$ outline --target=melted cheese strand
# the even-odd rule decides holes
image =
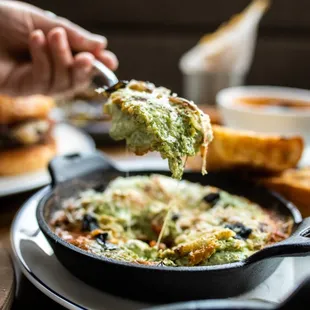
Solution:
[[[188,158],[188,156],[186,156],[183,164],[183,168],[185,169]]]
[[[201,171],[202,175],[208,174],[207,173],[206,167],[207,153],[208,143],[207,139],[207,135],[206,133],[207,129],[204,122],[202,118],[202,116],[199,112],[200,117],[203,134],[203,140],[202,149],[203,147],[202,154],[202,166]]]
[[[202,175],[203,175],[207,174],[206,165],[207,156],[208,144],[209,143],[207,133],[208,128],[206,128],[205,123],[202,116],[210,118],[209,117],[209,116],[204,114],[202,111],[201,112],[197,106],[196,107],[197,111],[199,115],[200,120],[203,134],[203,142],[201,146],[202,150],[201,149],[202,157],[202,164],[201,171]]]
[[[165,217],[162,228],[161,229],[156,245],[157,249],[159,249],[159,246],[161,241],[166,227],[169,219],[173,204],[173,203],[176,199],[171,198],[168,204],[168,210]],[[183,166],[185,168],[188,158],[188,156],[186,156],[184,161]],[[178,182],[176,186],[176,192],[177,194],[178,190],[180,182]]]
[[[202,150],[202,166],[201,171],[202,175],[203,175],[207,174],[206,165],[207,155],[208,145],[209,143],[207,133],[208,128],[206,128],[205,123],[203,117],[210,117],[209,116],[204,114],[198,107],[198,106],[191,101],[188,101],[189,105],[193,108],[195,109],[198,114],[200,120],[202,132],[203,132],[203,142],[201,146]],[[209,118],[209,123],[210,123],[210,119]]]
[[[126,143],[125,150],[125,152],[126,160],[129,156],[129,150],[127,145]],[[128,166],[126,169],[126,178],[128,178],[130,173]]]
[[[162,228],[161,229],[156,245],[157,249],[159,249],[159,246],[163,237],[163,235],[165,231],[166,226],[167,226],[170,215],[170,213],[172,208],[173,202],[173,198],[171,198],[168,205],[168,210],[165,217]]]

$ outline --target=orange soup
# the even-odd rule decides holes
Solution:
[[[279,98],[257,97],[241,97],[243,98],[238,98],[235,100],[235,104],[241,105],[250,106],[257,108],[274,108],[295,109],[310,109],[310,102],[298,100],[284,99]]]

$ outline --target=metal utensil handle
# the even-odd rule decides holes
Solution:
[[[105,80],[108,87],[111,87],[118,83],[119,81],[115,74],[101,62],[97,60],[96,59],[93,63],[94,68],[95,68]]]

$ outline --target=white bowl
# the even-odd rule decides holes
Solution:
[[[223,89],[216,95],[216,101],[225,125],[232,128],[244,130],[250,130],[263,133],[273,133],[280,134],[285,136],[298,134],[302,136],[307,146],[310,146],[310,109],[263,109],[253,108],[237,104],[233,104],[237,98],[248,97],[264,97],[282,99],[290,99],[310,102],[310,91],[296,88],[269,86],[242,86]]]

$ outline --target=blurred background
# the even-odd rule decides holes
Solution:
[[[294,108],[290,120],[286,116],[279,120],[259,111],[251,118],[244,111],[240,112],[239,106],[227,109],[227,104],[222,105],[216,97],[222,89],[232,86],[249,85],[286,86],[306,89],[310,88],[310,1],[304,0],[241,0],[227,1],[193,0],[189,1],[171,0],[155,0],[151,1],[139,0],[126,1],[82,0],[31,0],[26,2],[63,17],[93,32],[106,36],[108,40],[108,48],[116,54],[120,64],[116,74],[121,81],[133,79],[151,81],[156,85],[166,87],[180,95],[195,102],[209,116],[213,124],[219,124],[234,128],[281,134],[301,134],[309,141],[310,113],[301,126],[300,117],[296,118]],[[73,98],[58,100],[51,116],[57,125],[69,124],[72,132],[77,126],[96,146],[107,152],[108,146],[124,150],[124,141],[115,141],[108,135],[111,124],[110,116],[103,113],[103,96],[95,93],[93,86],[89,89]],[[285,99],[303,100],[308,108],[310,104],[309,94],[294,93],[291,88],[276,94],[277,101]],[[66,142],[75,140],[61,138],[66,151],[72,151]],[[267,97],[271,95],[269,87],[258,96]],[[276,116],[287,112],[276,107]],[[247,94],[253,96],[252,87]],[[65,136],[61,130],[58,137]],[[233,110],[238,110],[239,119]],[[63,154],[60,147],[57,154]],[[81,145],[77,136],[77,146]],[[261,119],[256,114],[263,115]],[[290,121],[288,125],[283,120]]]
[[[127,79],[133,78],[147,80],[170,88],[182,95],[182,76],[177,64],[182,54],[194,46],[204,34],[214,31],[222,22],[226,21],[234,14],[241,12],[251,1],[245,0],[236,0],[232,1],[222,0],[213,1],[201,0],[182,1],[178,0],[157,0],[151,1],[139,0],[127,1],[123,0],[113,1],[92,0],[88,2],[84,0],[32,0],[27,2],[65,17],[94,32],[103,34],[109,39],[109,49],[113,50],[119,58],[120,66],[117,73],[120,78]],[[310,0],[275,0],[260,23],[258,40],[253,63],[250,71],[246,79],[247,84],[279,85],[305,88],[309,88],[310,82],[310,21],[309,17],[310,7]]]
[[[253,137],[258,132],[276,133],[276,139],[280,136],[281,143],[286,140],[282,137],[293,133],[302,136],[306,142],[305,147],[296,151],[292,148],[291,152],[298,155],[299,167],[310,165],[310,0],[258,0],[254,2],[271,4],[269,9],[262,13],[248,33],[230,35],[229,45],[224,44],[211,55],[208,65],[211,73],[211,77],[189,80],[182,73],[179,66],[181,57],[189,51],[202,45],[198,43],[204,35],[215,32],[221,24],[230,20],[232,16],[241,12],[253,1],[249,0],[130,0],[87,0],[31,0],[26,2],[64,17],[92,32],[104,35],[108,40],[108,48],[117,55],[120,65],[116,73],[119,79],[133,79],[150,81],[159,86],[164,86],[185,97],[196,102],[210,117],[212,123],[239,129],[254,130]],[[121,170],[128,171],[138,169],[167,169],[167,162],[152,153],[138,159],[127,151],[124,142],[115,141],[108,135],[111,124],[109,116],[103,114],[102,108],[103,100],[94,93],[94,89],[90,89],[74,98],[56,102],[56,107],[45,121],[49,121],[49,131],[44,134],[52,139],[36,142],[35,146],[51,147],[50,152],[41,152],[43,158],[40,162],[32,155],[30,147],[23,143],[19,143],[16,148],[17,155],[12,164],[11,149],[0,146],[0,153],[7,154],[7,163],[1,165],[10,172],[0,173],[0,251],[2,242],[9,245],[9,233],[12,219],[21,205],[35,189],[49,184],[51,180],[47,169],[47,162],[56,155],[93,152],[97,149],[110,157]],[[49,300],[33,288],[23,277],[19,282],[19,289],[16,309],[24,309],[28,307],[62,309],[52,305]],[[310,215],[309,207],[310,193],[310,168],[300,177],[296,169],[297,177],[292,182],[292,187],[282,194],[290,200],[297,200],[299,208],[304,208],[306,216]],[[229,75],[227,80],[212,76],[212,70],[227,74],[222,68],[233,67],[239,60],[244,61],[251,54],[245,76],[233,78]],[[223,97],[223,105],[215,104],[215,96],[224,87],[242,85],[268,85],[262,91],[248,87],[233,97],[229,92]],[[274,100],[282,104],[275,107],[272,102],[258,107],[235,104],[236,99],[250,99],[256,91],[256,96]],[[187,162],[189,169],[201,170],[201,158],[198,156]],[[2,137],[6,143],[11,142],[9,134],[12,128],[5,123],[1,124],[3,130]],[[305,90],[279,89],[275,95],[270,85],[297,87]],[[296,274],[302,275],[307,268],[298,263]],[[303,101],[304,110],[294,109],[294,103]],[[36,97],[30,99],[45,102],[54,98]],[[305,189],[304,195],[296,194],[295,187]],[[202,56],[197,68],[202,69],[205,60]],[[243,157],[243,146],[234,149]],[[10,293],[15,289],[13,283],[10,289],[2,291]],[[238,165],[238,156],[231,156],[233,166],[235,157]],[[285,275],[290,277],[291,272],[287,267]],[[284,283],[294,283],[289,277]],[[246,28],[243,23],[239,28],[242,30]],[[248,21],[255,20],[252,14]],[[210,44],[205,50],[210,51]],[[290,157],[285,150],[286,158]],[[11,267],[11,278],[14,279]],[[40,129],[36,135],[40,137]],[[274,287],[281,287],[280,283]],[[14,293],[9,297],[13,299]]]

